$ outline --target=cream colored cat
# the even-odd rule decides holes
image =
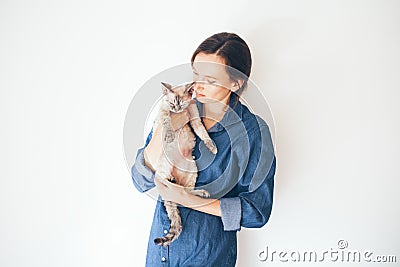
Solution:
[[[195,137],[191,129],[188,124],[184,125],[181,129],[174,130],[171,124],[171,112],[176,113],[180,113],[186,108],[190,116],[190,124],[194,131],[213,154],[217,154],[217,148],[209,136],[204,126],[201,121],[197,107],[195,103],[192,99],[192,95],[194,82],[184,85],[179,85],[174,87],[167,83],[162,82],[162,90],[164,95],[162,100],[161,107],[156,122],[162,124],[163,132],[163,152],[156,169],[155,179],[167,179],[172,182],[176,182],[184,187],[190,193],[203,197],[209,197],[209,193],[204,190],[194,190],[197,177],[197,166],[192,157],[192,151],[195,145]],[[178,207],[176,203],[169,201],[164,201],[164,205],[171,223],[169,232],[166,236],[157,238],[153,241],[158,245],[167,246],[179,236],[182,230],[182,225]],[[185,177],[178,181],[171,175],[173,167],[174,167],[179,177]]]

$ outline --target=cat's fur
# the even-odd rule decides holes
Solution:
[[[163,130],[163,151],[156,169],[155,179],[167,179],[172,182],[177,183],[185,187],[186,190],[192,194],[204,197],[209,197],[209,193],[204,190],[194,190],[197,177],[197,167],[191,153],[195,145],[195,137],[188,124],[175,131],[172,129],[170,112],[179,113],[187,109],[190,116],[190,124],[195,132],[213,154],[217,154],[217,149],[214,143],[209,136],[204,126],[201,121],[197,107],[195,103],[192,99],[192,95],[194,82],[184,85],[179,85],[174,87],[167,83],[162,82],[163,97],[160,110],[157,118],[156,123],[161,123]],[[164,201],[164,205],[171,223],[169,233],[163,237],[154,239],[155,244],[167,246],[179,236],[182,230],[182,226],[180,214],[176,203],[169,201]],[[185,177],[178,181],[171,174],[174,167],[179,177]],[[182,151],[190,151],[185,156]]]

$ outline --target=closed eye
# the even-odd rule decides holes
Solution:
[[[207,80],[207,82],[211,84],[215,84],[216,82],[217,81]]]

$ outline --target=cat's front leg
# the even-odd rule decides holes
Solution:
[[[172,143],[174,141],[175,137],[175,133],[172,129],[168,128],[164,128],[164,141],[168,143]]]
[[[165,110],[162,110],[160,114],[160,119],[163,129],[163,140],[168,143],[170,143],[174,141],[175,137],[175,133],[172,127],[170,115],[170,112]]]
[[[205,145],[210,151],[211,153],[216,154],[217,154],[217,148],[215,144],[211,138],[205,138],[203,141]]]
[[[217,154],[217,148],[215,144],[211,138],[210,138],[208,133],[201,121],[198,109],[196,104],[190,104],[187,109],[189,111],[190,119],[190,123],[193,129],[196,134],[204,143],[210,152],[214,154]]]
[[[195,118],[190,121],[192,127],[195,132],[204,143],[210,152],[214,154],[217,154],[217,148],[214,142],[209,136],[207,131],[201,121],[200,118]]]

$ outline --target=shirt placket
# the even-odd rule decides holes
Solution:
[[[162,267],[163,266],[170,266],[169,261],[170,263],[169,254],[169,246],[163,247],[165,246],[161,246],[161,259],[160,259]],[[163,228],[163,235],[164,235],[168,234],[169,230],[170,224],[169,220],[163,220],[162,226]]]

